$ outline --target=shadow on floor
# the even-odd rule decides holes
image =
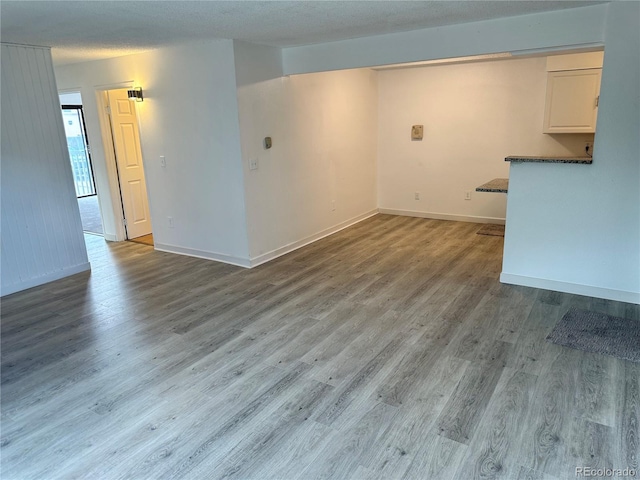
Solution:
[[[146,235],[131,239],[128,240],[135,243],[146,244],[144,245],[154,246],[153,234],[149,234],[147,235]]]

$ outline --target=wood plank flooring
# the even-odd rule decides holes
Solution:
[[[130,239],[128,240],[135,243],[140,243],[145,245],[154,246],[153,234],[148,234],[136,238]]]
[[[640,320],[640,309],[635,305],[499,284],[503,237],[475,235],[479,225],[379,215],[251,271],[205,260],[153,251],[152,247],[129,242],[105,243],[101,237],[86,236],[93,271],[2,298],[1,471],[2,479],[296,479],[460,479],[575,478],[575,467],[639,469],[640,401],[640,365],[550,344],[544,338],[559,319],[572,306]]]

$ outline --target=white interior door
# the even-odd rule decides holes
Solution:
[[[126,223],[127,237],[131,239],[152,233],[148,201],[139,136],[139,132],[134,103],[128,99],[126,89],[108,91],[109,106],[116,161],[117,165],[124,212]]]

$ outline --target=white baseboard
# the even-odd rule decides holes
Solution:
[[[106,234],[106,232],[103,236],[106,241],[110,241],[114,242],[119,241],[116,235],[110,234]]]
[[[246,268],[250,268],[251,264],[250,260],[246,258],[232,256],[213,252],[205,251],[183,247],[167,244],[156,243],[154,246],[156,250],[164,252],[178,254],[205,259],[217,261],[229,264]]]
[[[256,256],[251,259],[251,267],[255,267],[281,256],[303,247],[307,245],[351,226],[375,215],[378,213],[378,209],[375,209],[366,213],[362,214],[312,235],[286,245],[269,252]]]
[[[505,218],[470,216],[429,212],[406,210],[379,208],[379,213],[386,214],[424,218],[465,222],[476,223],[485,223],[503,225],[505,224]]]
[[[2,286],[0,296],[4,296],[41,285],[73,275],[91,270],[90,262],[86,262],[75,266],[70,267],[45,275],[25,280],[19,283],[7,286]]]
[[[438,219],[479,223],[486,223],[505,224],[504,219],[487,217],[477,217],[398,210],[386,209],[374,209],[316,233],[268,252],[261,254],[250,259],[241,258],[213,252],[203,251],[173,245],[156,243],[155,250],[171,253],[179,254],[217,261],[247,268],[252,268],[289,253],[342,230],[380,213]]]
[[[561,292],[630,303],[640,304],[640,293],[627,291],[609,289],[601,287],[571,283],[507,273],[502,272],[499,279],[502,283],[518,285],[556,291]]]

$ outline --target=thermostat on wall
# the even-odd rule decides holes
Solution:
[[[423,138],[423,125],[414,125],[412,126],[411,135],[411,139],[414,140],[422,140]]]

